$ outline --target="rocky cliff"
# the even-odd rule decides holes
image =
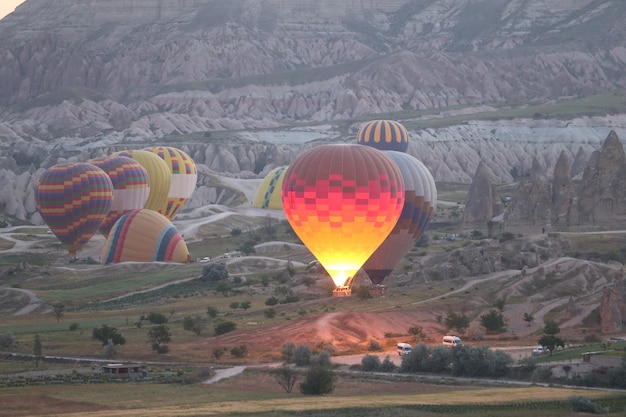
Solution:
[[[521,178],[508,206],[502,209],[494,209],[494,202],[498,201],[493,190],[493,178],[481,162],[470,187],[466,200],[466,207],[463,215],[464,225],[479,230],[486,229],[493,222],[503,222],[505,227],[536,226],[543,231],[558,230],[573,230],[592,226],[606,228],[622,228],[626,217],[626,188],[623,179],[626,174],[626,152],[616,132],[611,131],[606,138],[600,150],[591,154],[581,179],[572,177],[572,158],[570,154],[562,152],[555,164],[552,176],[547,174],[548,170],[535,158],[529,176]]]
[[[559,100],[607,92],[618,98],[626,85],[624,36],[626,3],[606,0],[532,0],[503,2],[494,0],[397,0],[381,2],[370,0],[232,0],[139,0],[121,1],[28,0],[0,22],[0,156],[16,164],[3,165],[5,178],[35,175],[36,170],[64,160],[82,160],[115,150],[168,142],[183,148],[210,172],[236,176],[260,177],[276,166],[287,164],[304,149],[324,141],[353,141],[362,121],[383,117],[401,120],[412,135],[408,152],[425,163],[437,181],[470,182],[481,161],[493,173],[495,182],[513,182],[514,172],[527,173],[535,162],[552,173],[561,155],[573,159],[572,176],[581,171],[611,129],[626,138],[626,111],[618,105],[609,115],[558,120],[549,118],[550,109],[528,118],[465,122],[464,114],[496,114],[511,103],[555,103]],[[10,183],[2,188],[2,206],[16,217],[29,219],[33,212],[28,191]],[[423,120],[442,119],[442,127],[420,128]]]

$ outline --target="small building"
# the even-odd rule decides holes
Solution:
[[[111,363],[106,365],[102,366],[102,370],[104,375],[113,377],[122,378],[127,378],[134,379],[147,377],[147,372],[144,365],[134,364]]]

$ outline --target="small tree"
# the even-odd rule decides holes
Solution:
[[[293,356],[296,349],[296,346],[294,342],[287,342],[282,345],[280,353],[289,362],[291,361]]]
[[[265,305],[270,306],[274,306],[278,304],[279,303],[279,299],[277,297],[273,296],[271,296],[265,301]]]
[[[299,374],[292,368],[288,366],[284,365],[277,369],[273,373],[275,378],[278,383],[287,393],[291,393],[292,390],[299,378]]]
[[[39,335],[37,333],[34,338],[33,354],[35,358],[37,368],[42,356],[42,343]]]
[[[310,364],[312,353],[311,348],[305,344],[301,344],[296,347],[292,355],[292,359],[296,366],[306,366]]]
[[[204,328],[204,323],[200,316],[196,315],[197,316],[186,316],[183,320],[183,328],[188,331],[193,331],[198,337]]]
[[[505,320],[501,312],[495,309],[491,309],[488,313],[480,316],[481,323],[488,333],[501,333],[505,331]]]
[[[202,275],[201,279],[204,281],[215,282],[227,279],[229,275],[225,265],[216,263],[212,263],[204,266],[202,270]]]
[[[64,315],[65,307],[63,303],[57,303],[53,305],[53,311],[57,321],[58,324],[59,322],[61,317]]]
[[[251,307],[251,302],[249,301],[244,301],[242,302],[241,302],[239,307],[245,311]]]
[[[231,321],[225,321],[220,323],[214,327],[214,331],[216,335],[221,335],[235,330],[236,328],[236,323],[235,323]]]
[[[530,327],[532,322],[534,321],[534,317],[532,314],[528,313],[524,313],[523,318],[524,321],[527,322],[527,326]]]
[[[93,328],[92,334],[92,338],[101,342],[102,346],[106,346],[107,344],[118,345],[123,345],[126,341],[124,337],[118,332],[116,328],[107,326],[108,325],[103,325],[99,328]]]
[[[248,346],[242,345],[241,345],[237,347],[233,347],[230,352],[231,352],[231,356],[238,358],[244,357],[247,353],[248,352],[247,347]]]
[[[237,310],[240,306],[240,302],[236,301],[230,303],[230,308],[234,310]]]
[[[424,339],[426,336],[423,330],[420,326],[413,326],[408,329],[408,334],[414,337],[415,338]]]
[[[300,385],[300,393],[307,395],[322,395],[332,393],[335,387],[336,376],[332,368],[324,366],[316,365],[309,368],[306,374],[305,379]]]
[[[168,322],[168,318],[162,313],[152,312],[150,312],[146,318],[150,323],[157,324],[164,324]]]
[[[164,324],[160,324],[151,328],[148,333],[148,338],[151,345],[152,350],[159,354],[163,354],[168,353],[169,349],[166,343],[170,342],[171,338],[171,334],[168,326]]]
[[[469,326],[469,318],[465,314],[461,314],[454,312],[448,312],[446,317],[444,320],[444,324],[447,329],[456,329],[459,333],[463,333]]]
[[[376,355],[370,355],[368,354],[363,357],[361,361],[361,367],[362,371],[369,372],[373,372],[377,371],[380,367],[381,363],[380,358]]]
[[[208,306],[207,309],[207,314],[210,316],[208,317],[214,318],[218,316],[219,310],[218,308],[212,306]]]
[[[551,356],[556,347],[565,347],[565,341],[556,335],[560,332],[560,328],[556,322],[551,320],[545,322],[543,331],[544,335],[539,339],[538,343],[548,349]]]

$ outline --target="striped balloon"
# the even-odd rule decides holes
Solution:
[[[35,196],[37,207],[47,225],[66,248],[72,257],[76,257],[77,251],[83,248],[96,232],[106,217],[112,205],[113,197],[113,186],[110,178],[103,170],[91,164],[83,163],[68,163],[55,165],[47,170],[36,182]]]
[[[144,208],[150,193],[150,180],[147,172],[140,163],[128,157],[122,156],[111,156],[90,160],[89,162],[105,171],[111,180],[114,188],[114,198],[110,212],[100,226],[99,231],[106,237],[116,220],[125,213],[131,210]]]
[[[287,166],[280,166],[272,170],[265,176],[258,189],[252,204],[255,208],[278,210],[282,210],[282,201],[281,190]]]
[[[126,156],[140,163],[148,173],[150,184],[150,190],[148,198],[143,208],[158,211],[165,203],[170,189],[171,177],[170,169],[166,163],[154,153],[144,150],[124,150],[113,154],[113,156]]]
[[[176,229],[169,219],[156,211],[145,209],[131,211],[121,216],[111,229],[107,240],[102,250],[101,259],[104,264],[134,261],[135,262],[173,262],[184,263],[189,261],[189,252],[186,244],[182,236]]]
[[[393,229],[383,242],[369,258],[363,267],[373,284],[381,284],[385,277],[389,275],[400,262],[405,255],[417,242],[428,227],[433,216],[436,205],[437,195],[435,184],[431,174],[421,161],[408,154],[395,151],[388,151],[384,153],[391,158],[399,168],[405,184],[405,199],[401,215]]]
[[[184,206],[188,199],[194,193],[197,182],[197,169],[195,164],[191,157],[181,150],[173,147],[160,146],[158,147],[150,147],[144,149],[157,155],[164,160],[170,169],[171,177],[170,188],[165,202],[157,211],[171,220]]]
[[[375,120],[367,123],[361,127],[357,135],[357,143],[373,147],[380,150],[387,151],[394,151],[405,152],[408,148],[408,142],[409,136],[405,127],[396,121],[388,120]]]

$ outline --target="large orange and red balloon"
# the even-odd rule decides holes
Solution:
[[[388,276],[405,255],[417,242],[427,228],[434,214],[437,196],[434,180],[428,169],[416,158],[408,154],[395,151],[386,151],[385,154],[391,158],[399,168],[405,184],[405,199],[401,215],[391,232],[363,265],[363,269],[374,284],[381,284],[384,278]]]
[[[144,208],[150,192],[150,184],[149,177],[147,172],[140,163],[128,157],[122,156],[109,156],[88,161],[93,165],[97,166],[107,173],[112,182],[114,190],[114,196],[110,212],[106,217],[99,228],[99,231],[106,237],[116,220],[128,211]]]
[[[76,257],[76,253],[85,246],[98,229],[110,210],[113,199],[113,185],[108,175],[101,169],[91,164],[83,163],[66,163],[56,165],[46,170],[36,183],[35,196],[38,209],[47,225],[66,248],[72,257]]]
[[[141,209],[131,211],[121,216],[115,223],[110,231],[109,236],[102,250],[101,258],[103,264],[133,261],[138,262],[155,262],[155,261],[184,263],[189,261],[189,252],[186,244],[182,236],[176,229],[169,219],[155,211],[147,209]]]
[[[357,143],[373,147],[380,150],[387,151],[396,151],[405,152],[408,148],[408,142],[409,136],[405,127],[398,122],[391,120],[374,120],[363,125],[360,129],[357,135]]]
[[[162,146],[146,148],[146,150],[155,154],[165,161],[170,171],[170,186],[166,200],[157,211],[171,220],[182,209],[189,198],[195,190],[197,182],[197,169],[195,164],[191,157],[183,151],[177,148]]]
[[[337,287],[349,286],[356,273],[391,231],[399,218],[404,202],[404,183],[399,169],[395,163],[382,152],[370,147],[356,144],[320,145],[304,152],[287,168],[282,189],[282,203],[287,219],[298,236],[329,273]]]

